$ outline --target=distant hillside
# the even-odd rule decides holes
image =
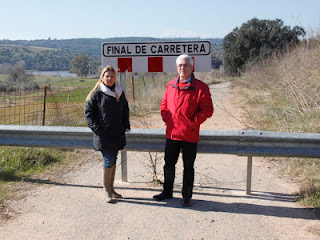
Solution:
[[[53,39],[41,40],[0,40],[0,64],[9,64],[13,65],[20,61],[24,61],[26,65],[26,70],[40,70],[44,71],[59,70],[70,70],[70,62],[72,58],[80,54],[88,55],[91,60],[91,66],[99,65],[101,57],[101,49],[102,43],[109,42],[120,42],[124,43],[137,42],[148,42],[152,41],[156,42],[163,41],[190,41],[205,40],[198,38],[161,38],[139,37],[121,37],[117,38],[84,38],[60,40]],[[222,62],[222,57],[223,53],[222,46],[222,38],[212,38],[210,39],[204,39],[211,42],[212,46],[212,66],[218,69]]]
[[[88,55],[93,57],[96,56],[101,57],[101,47],[102,43],[107,42],[138,42],[155,41],[153,42],[162,41],[189,41],[204,40],[199,38],[161,38],[139,37],[118,37],[116,38],[108,38],[104,39],[98,38],[82,38],[74,39],[58,40],[54,39],[42,40],[0,40],[0,45],[6,44],[13,45],[17,45],[37,47],[41,47],[59,49],[64,49],[73,52]],[[212,45],[222,45],[222,38],[210,38],[208,39],[204,39],[210,41]]]
[[[31,70],[48,71],[59,70],[70,70],[70,62],[77,54],[68,50],[63,49],[59,49],[40,47],[34,47],[19,45],[8,45],[0,44],[0,64],[14,65],[19,62],[24,62],[26,70]]]

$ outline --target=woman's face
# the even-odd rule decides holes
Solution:
[[[102,77],[102,81],[106,86],[110,87],[114,85],[113,84],[115,83],[115,77],[113,71],[106,71],[104,74],[103,79]]]

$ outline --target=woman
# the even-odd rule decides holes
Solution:
[[[111,66],[106,66],[102,71],[99,80],[91,92],[87,95],[85,110],[85,118],[88,125],[93,132],[93,145],[95,150],[102,152],[103,160],[103,181],[105,197],[108,203],[112,203],[114,198],[122,198],[122,196],[114,191],[113,185],[115,176],[117,155],[119,150],[123,149],[126,144],[125,134],[126,130],[130,130],[129,115],[129,109],[127,100],[121,86],[116,83],[116,70]]]

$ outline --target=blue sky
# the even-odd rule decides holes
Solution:
[[[320,32],[320,0],[303,1],[299,0],[270,0],[266,1],[250,0],[187,0],[183,1],[173,0],[154,1],[150,0],[117,0],[113,1],[103,0],[0,0],[0,39],[20,40],[49,39],[91,38],[127,37],[131,36],[142,37],[190,37],[213,38],[222,38],[236,27],[240,27],[244,23],[253,18],[273,20],[279,18],[283,20],[285,25],[293,26],[298,25],[304,27],[310,35],[313,31]]]

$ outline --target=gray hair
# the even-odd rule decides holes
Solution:
[[[187,54],[183,54],[179,56],[178,57],[176,60],[176,64],[178,67],[178,62],[182,59],[188,59],[188,63],[192,66],[193,66],[194,62],[192,57]]]

